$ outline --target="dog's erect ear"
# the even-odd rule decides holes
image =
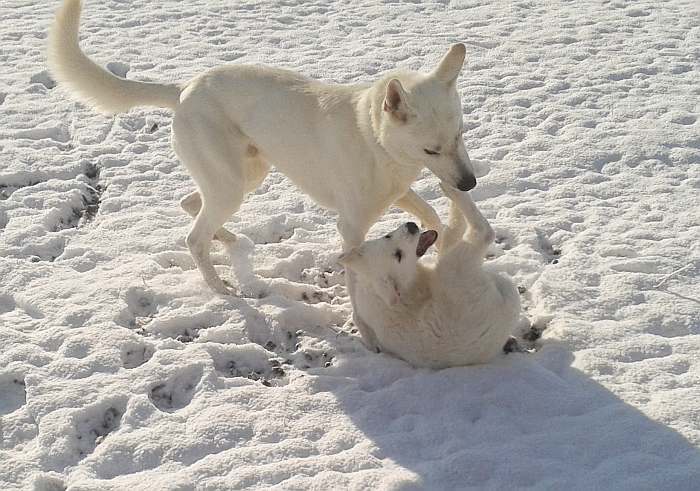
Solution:
[[[351,266],[353,264],[357,262],[362,255],[360,250],[358,248],[354,248],[349,251],[345,252],[341,254],[337,261],[345,267]]]
[[[378,281],[376,287],[378,289],[378,293],[385,303],[390,306],[396,306],[400,301],[401,296],[400,291],[396,282],[391,278],[391,277],[387,276]]]
[[[394,117],[400,121],[405,122],[408,117],[407,95],[401,83],[398,79],[391,79],[387,85],[383,108],[384,111],[389,113]]]
[[[420,235],[416,250],[417,257],[422,257],[426,253],[430,246],[434,244],[438,237],[438,233],[433,230],[429,230],[424,232]]]
[[[459,75],[466,55],[466,48],[464,44],[459,43],[452,46],[448,52],[443,58],[433,73],[436,78],[450,85],[454,83]]]

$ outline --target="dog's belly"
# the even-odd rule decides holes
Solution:
[[[289,141],[268,142],[264,140],[253,140],[255,145],[259,147],[263,158],[292,181],[300,189],[317,203],[325,207],[337,210],[343,207],[342,203],[351,196],[360,194],[362,189],[366,189],[371,194],[370,183],[365,181],[365,177],[361,175],[355,175],[347,170],[347,162],[342,158],[324,158],[317,149],[300,148],[294,139],[290,137]],[[379,199],[376,192],[366,199]]]
[[[519,298],[510,296],[490,295],[483,299],[479,309],[455,310],[439,300],[443,296],[438,296],[419,313],[395,313],[375,295],[365,289],[359,288],[356,300],[356,307],[360,315],[373,329],[381,349],[418,367],[441,368],[474,364],[487,362],[501,351],[519,317]]]

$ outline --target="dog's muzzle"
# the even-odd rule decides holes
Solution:
[[[468,191],[472,189],[476,186],[477,182],[475,176],[471,174],[463,176],[457,184],[457,188],[461,191]]]

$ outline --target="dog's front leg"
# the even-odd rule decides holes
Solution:
[[[361,227],[357,226],[341,216],[338,220],[337,225],[338,231],[342,238],[343,242],[343,252],[348,252],[352,249],[361,245],[364,240],[366,234],[369,227]]]
[[[415,192],[410,187],[407,192],[394,203],[405,211],[417,217],[421,222],[422,228],[434,230],[438,232],[438,242],[435,246],[439,249],[441,248],[443,227],[440,218],[432,206],[431,206]]]
[[[407,212],[417,217],[421,222],[422,227],[438,231],[442,226],[440,218],[434,209],[414,191],[410,187],[407,192],[395,202],[396,205]]]
[[[375,333],[373,329],[368,325],[364,321],[354,310],[353,321],[357,328],[360,333],[362,340],[368,350],[376,353],[381,352],[381,349]]]
[[[378,340],[374,331],[362,318],[357,308],[354,296],[356,285],[356,281],[355,274],[349,269],[345,269],[346,285],[351,301],[353,322],[357,328],[366,347],[373,352],[380,352]]]
[[[365,345],[370,351],[379,352],[379,345],[375,334],[372,328],[362,319],[357,310],[354,296],[356,281],[354,273],[346,267],[345,271],[346,287],[351,301],[353,322],[357,328]],[[337,226],[340,234],[343,239],[343,252],[347,252],[361,245],[367,232],[368,226],[364,227],[357,226],[342,218],[339,218]]]

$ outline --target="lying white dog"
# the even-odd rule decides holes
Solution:
[[[431,269],[417,261],[437,239],[437,232],[430,230],[421,234],[416,224],[409,222],[382,238],[364,242],[361,246],[341,255],[340,262],[356,274],[355,305],[359,315],[370,329],[370,340],[363,331],[362,336],[368,347],[390,353],[418,367],[440,368],[486,362],[502,351],[517,323],[520,313],[519,295],[511,281],[503,275],[484,270],[483,259],[485,252],[494,239],[494,232],[468,195],[443,185],[443,190],[451,199],[450,222],[444,233],[443,242],[436,264]],[[465,218],[469,227],[465,236]]]
[[[141,105],[173,108],[173,147],[199,188],[181,201],[183,209],[196,218],[186,241],[196,264],[209,287],[224,294],[232,293],[215,271],[209,255],[212,238],[233,241],[236,236],[222,227],[240,205],[247,193],[257,188],[273,165],[322,206],[337,210],[339,230],[346,250],[361,244],[370,227],[392,203],[417,216],[427,227],[440,228],[439,216],[410,187],[425,165],[446,183],[466,191],[477,184],[462,138],[462,109],[455,85],[465,57],[465,45],[454,44],[435,70],[427,74],[406,71],[390,73],[372,85],[327,85],[292,72],[259,66],[233,65],[213,69],[182,85],[140,82],[119,78],[95,64],[80,50],[78,39],[81,0],[65,0],[49,36],[49,64],[56,81],[70,89],[76,98],[104,112],[119,112]]]

